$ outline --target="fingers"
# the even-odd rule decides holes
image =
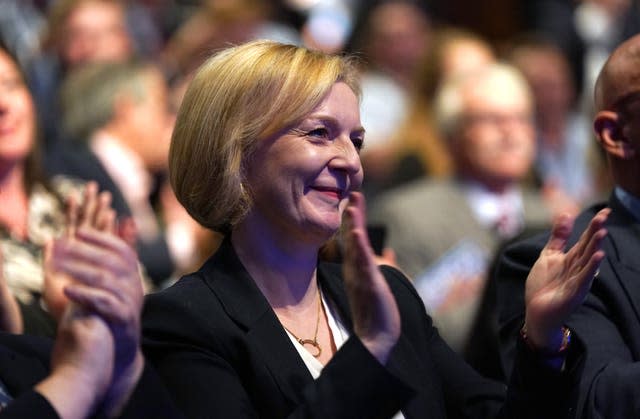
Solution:
[[[91,181],[86,184],[81,200],[77,197],[73,195],[67,199],[67,208],[66,212],[67,224],[67,236],[72,237],[80,227],[89,227],[106,232],[115,233],[115,227],[116,213],[111,207],[112,197],[110,192],[106,191],[98,193],[98,186],[96,182]]]
[[[113,234],[82,227],[77,230],[75,239],[64,239],[56,240],[54,247],[58,253],[55,257],[62,257],[68,253],[76,257],[83,257],[88,258],[98,264],[100,264],[111,261],[103,259],[115,258],[113,262],[117,264],[136,262],[136,254],[134,249],[121,239]]]
[[[99,268],[105,268],[116,273],[120,273],[132,268],[129,258],[107,247],[102,247],[79,240],[69,240],[71,241],[58,240],[53,244],[51,259],[55,271],[63,270],[65,261],[76,261],[89,264]]]
[[[570,285],[580,288],[579,294],[584,295],[589,288],[601,261],[605,255],[604,251],[601,249],[603,240],[608,233],[604,226],[610,211],[607,207],[597,213],[593,218],[589,225],[576,244],[568,253],[568,270],[575,273],[569,278],[575,283]]]
[[[71,194],[66,201],[66,237],[73,237],[75,234],[77,224],[78,226],[79,208],[78,197],[74,194]]]
[[[371,258],[373,258],[373,251],[371,248],[366,227],[366,211],[364,197],[360,192],[352,192],[349,197],[349,202],[345,212],[345,223],[347,234],[347,243],[355,244],[359,248],[366,253],[370,253]],[[347,252],[350,246],[347,244]]]
[[[58,269],[73,278],[74,281],[69,283],[78,283],[106,291],[112,294],[117,298],[123,300],[127,298],[126,295],[130,292],[128,284],[123,279],[131,277],[125,276],[119,277],[114,275],[107,269],[96,267],[92,264],[72,259],[66,259],[58,262]]]
[[[115,210],[111,209],[112,196],[110,192],[106,191],[99,194],[97,207],[94,215],[93,226],[100,231],[115,233],[115,225],[116,215]]]
[[[604,225],[611,211],[609,208],[604,208],[597,213],[592,219],[589,224],[586,230],[583,232],[575,246],[572,248],[570,252],[574,252],[580,255],[584,255],[587,250],[590,243],[591,243],[592,239],[599,231],[604,229]]]
[[[72,301],[80,306],[85,310],[92,313],[96,313],[103,318],[109,323],[122,323],[130,321],[132,317],[137,311],[131,309],[127,302],[120,299],[113,294],[107,291],[82,284],[70,284],[64,288],[65,295]]]
[[[97,201],[98,187],[96,182],[88,182],[85,187],[83,198],[80,207],[78,219],[78,226],[94,225],[97,214],[97,210],[99,206]]]
[[[545,250],[563,251],[565,247],[572,230],[573,224],[573,219],[566,214],[562,214],[554,220],[550,237],[545,247]]]

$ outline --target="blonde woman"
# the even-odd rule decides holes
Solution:
[[[226,235],[221,247],[198,272],[181,278],[174,286],[148,297],[143,315],[144,349],[187,417],[342,418],[561,417],[565,412],[580,346],[569,342],[569,331],[563,328],[563,320],[581,301],[602,254],[598,250],[607,213],[598,214],[578,248],[566,256],[558,246],[570,229],[567,220],[558,223],[552,241],[528,282],[526,344],[521,344],[519,364],[508,397],[503,385],[483,379],[454,354],[440,338],[410,282],[398,270],[377,266],[366,235],[364,201],[358,191],[364,178],[359,155],[365,131],[360,122],[358,73],[352,60],[268,41],[256,41],[219,52],[201,67],[187,91],[176,123],[170,154],[170,177],[178,199],[199,222]],[[341,266],[317,261],[319,248],[340,230],[344,216],[345,263]]]

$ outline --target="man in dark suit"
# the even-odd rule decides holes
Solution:
[[[587,345],[587,359],[580,389],[581,399],[577,416],[592,418],[619,418],[640,417],[638,382],[640,375],[640,152],[640,36],[635,36],[621,44],[608,59],[599,76],[595,88],[595,110],[594,127],[598,142],[606,153],[615,187],[608,202],[596,205],[583,211],[575,222],[574,232],[565,244],[570,247],[578,238],[590,219],[600,209],[608,205],[611,211],[607,224],[608,235],[601,246],[606,254],[583,306],[572,315],[567,325]],[[525,278],[541,251],[548,252],[545,234],[515,244],[505,251],[495,273],[498,281],[499,320],[503,360],[507,370],[511,367],[519,325],[524,315],[523,293]]]

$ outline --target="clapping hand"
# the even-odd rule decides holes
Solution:
[[[525,292],[526,314],[525,324],[528,338],[534,347],[544,352],[551,353],[560,349],[563,337],[562,327],[568,318],[584,300],[590,288],[604,254],[600,246],[607,232],[604,225],[611,210],[603,209],[594,216],[589,225],[576,244],[566,252],[564,251],[572,228],[572,220],[567,216],[559,218],[553,225],[551,236],[531,270],[527,279]]]
[[[88,182],[84,190],[83,195],[80,201],[73,195],[67,199],[65,237],[73,238],[78,228],[85,227],[109,233],[115,232],[115,212],[111,207],[111,194],[107,192],[98,193],[98,185],[94,182]],[[44,253],[44,278],[43,299],[51,315],[59,322],[68,302],[63,290],[66,285],[72,282],[71,278],[53,267],[52,260],[52,241],[45,246]]]
[[[56,346],[73,344],[74,339],[65,339],[65,336],[74,336],[79,343],[85,338],[90,340],[93,332],[101,328],[95,324],[106,325],[109,336],[102,335],[105,346],[109,348],[112,360],[108,365],[108,384],[104,391],[97,385],[93,387],[96,395],[100,395],[104,412],[110,416],[117,414],[126,402],[143,370],[144,362],[140,347],[140,315],[143,299],[142,281],[137,257],[134,249],[116,234],[115,213],[110,206],[111,198],[109,193],[98,193],[96,184],[90,181],[79,204],[73,197],[68,201],[66,234],[48,245],[45,254],[46,289],[47,303],[59,322],[59,333]],[[89,376],[104,376],[103,364],[90,366],[83,372]],[[80,322],[86,325],[67,324],[69,311],[84,313]],[[60,363],[64,366],[75,358],[83,359],[82,345],[75,345],[79,352],[70,358],[61,357]],[[87,333],[68,334],[79,330]]]
[[[385,364],[391,350],[399,338],[400,332],[400,316],[396,302],[379,268],[367,235],[364,198],[361,193],[351,192],[349,199],[349,203],[345,213],[346,224],[344,258],[343,268],[346,289],[349,297],[354,324],[355,333],[369,350],[381,363]]]
[[[117,236],[88,227],[80,227],[73,238],[66,237],[56,241],[53,247],[53,259],[54,269],[74,279],[64,287],[64,294],[75,304],[92,313],[99,315],[108,325],[114,340],[115,357],[112,382],[106,398],[105,407],[110,412],[116,412],[123,406],[134,387],[142,372],[144,361],[140,347],[140,314],[143,301],[143,290],[136,253],[128,244]]]

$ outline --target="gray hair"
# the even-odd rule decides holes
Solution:
[[[104,126],[113,119],[115,110],[116,100],[124,94],[139,102],[147,96],[145,85],[143,81],[150,64],[137,61],[130,62],[105,62],[88,64],[71,73],[65,80],[61,88],[60,97],[63,112],[62,125],[64,134],[76,141],[85,141],[97,130]]]
[[[532,96],[528,83],[522,74],[512,65],[501,62],[496,62],[459,75],[444,81],[436,93],[434,104],[435,121],[442,135],[448,138],[455,134],[460,127],[461,120],[465,112],[465,94],[469,88],[480,83],[491,81],[497,81],[503,85],[508,86],[510,94],[518,94],[525,95],[531,102]]]

